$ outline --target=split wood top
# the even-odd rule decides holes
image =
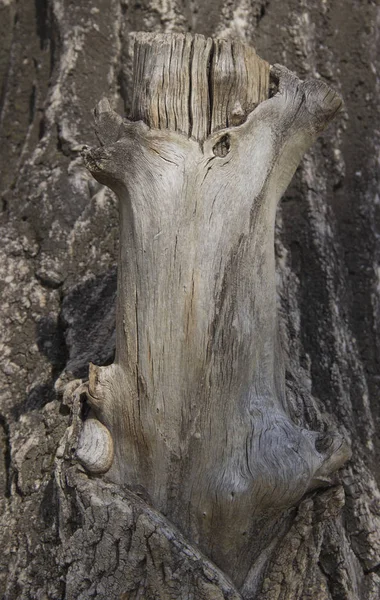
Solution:
[[[167,129],[182,133],[200,142],[206,139],[210,134],[230,126],[241,124],[255,107],[269,97],[269,63],[259,57],[253,48],[236,40],[230,40],[206,38],[202,35],[180,34],[135,33],[133,97],[131,115],[131,120],[142,120],[151,127],[157,129]]]

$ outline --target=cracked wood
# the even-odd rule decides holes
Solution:
[[[296,426],[287,415],[284,371],[277,325],[274,252],[274,231],[276,207],[302,157],[342,105],[339,96],[319,80],[302,82],[285,68],[275,64],[270,74],[277,92],[269,99],[269,65],[243,44],[179,34],[137,34],[136,39],[132,121],[122,120],[103,99],[96,110],[97,133],[102,147],[85,151],[85,164],[98,181],[111,187],[119,196],[121,249],[119,264],[116,355],[115,364],[102,368],[91,365],[88,398],[96,416],[111,433],[115,455],[107,478],[116,483],[143,487],[153,506],[164,513],[241,586],[253,562],[272,535],[279,513],[299,501],[305,492],[329,481],[329,475],[349,457],[348,445],[338,431],[325,435]]]

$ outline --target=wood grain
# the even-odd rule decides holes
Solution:
[[[103,100],[98,110],[98,138],[107,142],[99,148],[84,152],[87,166],[98,181],[111,187],[119,196],[121,241],[118,292],[116,361],[111,367],[91,368],[88,398],[99,419],[111,431],[116,455],[108,476],[111,481],[133,487],[142,486],[154,507],[166,515],[240,586],[253,562],[275,533],[278,514],[295,505],[307,491],[328,482],[330,473],[340,467],[351,454],[343,436],[333,431],[329,436],[294,425],[287,412],[284,370],[277,323],[274,248],[274,230],[277,205],[304,153],[341,107],[340,97],[321,81],[301,81],[283,66],[275,65],[270,73],[278,91],[269,99],[269,65],[243,44],[221,40],[207,40],[200,36],[137,34],[135,46],[134,96],[131,121],[122,122]]]

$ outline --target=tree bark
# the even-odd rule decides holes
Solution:
[[[1,591],[4,598],[148,598],[377,599],[380,592],[379,566],[378,407],[376,402],[379,370],[378,317],[377,149],[376,74],[378,67],[376,6],[348,0],[331,4],[291,0],[287,2],[179,3],[128,5],[123,1],[80,3],[11,1],[0,3],[2,35],[0,46],[1,109],[0,146],[2,205],[1,229],[2,311],[1,419],[2,553]],[[208,550],[209,531],[220,537],[225,530],[214,523],[206,531],[182,518],[196,465],[184,465],[185,480],[178,507],[167,489],[158,492],[155,480],[169,464],[180,479],[180,467],[157,437],[157,422],[177,452],[181,442],[160,413],[142,412],[149,443],[160,450],[163,462],[156,468],[137,445],[124,463],[126,422],[110,424],[97,407],[89,411],[81,381],[87,381],[89,361],[113,372],[113,363],[122,365],[123,377],[138,366],[150,400],[157,383],[165,387],[165,409],[173,398],[185,407],[189,389],[199,401],[206,392],[192,387],[205,366],[202,327],[206,330],[223,287],[221,281],[208,281],[212,266],[205,261],[191,305],[191,270],[201,257],[184,251],[185,242],[196,231],[217,254],[217,228],[207,230],[207,185],[224,183],[240,191],[226,206],[247,236],[227,267],[227,254],[235,242],[236,221],[225,221],[220,252],[227,284],[244,274],[256,299],[257,254],[251,249],[245,177],[252,194],[259,194],[250,180],[263,157],[256,152],[255,119],[282,98],[256,96],[242,68],[228,94],[214,92],[212,110],[204,111],[202,103],[170,104],[170,111],[156,111],[148,93],[145,105],[137,80],[132,80],[133,56],[130,32],[138,29],[159,32],[192,32],[247,41],[271,63],[282,62],[305,79],[324,79],[345,98],[344,110],[306,156],[274,220],[275,202],[296,164],[286,171],[276,194],[262,194],[272,212],[267,224],[273,240],[261,249],[266,263],[271,262],[264,315],[272,315],[272,336],[261,333],[271,343],[263,387],[277,374],[266,395],[259,388],[260,407],[272,405],[275,418],[303,441],[305,432],[340,431],[352,443],[353,457],[326,488],[296,492],[267,522],[257,521],[256,548],[235,579],[232,566]],[[163,362],[153,378],[142,353],[148,346],[145,311],[155,312],[161,303],[144,293],[145,283],[139,283],[139,333],[127,340],[115,332],[116,258],[119,251],[116,201],[113,195],[87,175],[80,153],[83,143],[96,147],[90,111],[99,99],[107,96],[116,114],[101,103],[96,120],[103,152],[111,152],[121,124],[120,146],[127,150],[131,133],[137,136],[127,169],[134,214],[138,214],[138,173],[131,167],[153,147],[170,160],[180,152],[190,182],[203,174],[202,158],[209,152],[212,159],[194,221],[190,194],[178,194],[185,211],[177,217],[187,291],[180,291],[168,319],[175,323],[172,365],[182,376],[183,387],[174,390]],[[158,261],[168,264],[164,234],[169,239],[171,189],[150,194],[140,229],[129,245],[136,252],[143,242],[150,261],[139,261],[142,275]],[[224,317],[244,305],[242,288],[232,297],[227,286],[218,326],[211,330],[211,401],[219,393],[232,422],[236,416],[233,409],[246,406],[238,393],[230,403],[220,379],[231,374],[228,360],[222,372],[215,371],[221,330],[229,341],[244,323],[225,324]],[[247,356],[235,346],[234,354],[247,390],[256,378],[262,354],[247,344]],[[228,442],[213,459],[206,444],[185,429],[189,454],[208,459],[216,473],[228,452]],[[211,422],[213,439],[221,445],[218,410],[202,404],[198,424]],[[144,172],[177,173],[178,169],[154,152]],[[243,176],[238,168],[217,178],[218,166],[228,161],[247,165]],[[188,360],[177,351],[190,314]],[[230,73],[230,42],[220,42],[220,60]],[[93,476],[77,467],[76,451],[86,463],[91,448]],[[132,492],[126,485],[119,466],[125,463],[136,484]],[[139,337],[139,360],[124,352]],[[160,280],[150,279],[166,297],[167,270]],[[148,341],[156,340],[160,324],[152,318]],[[98,431],[100,445],[94,450],[87,432]],[[182,123],[165,121],[167,115],[183,115],[192,107]],[[156,219],[165,231],[147,245],[149,231],[156,237]],[[246,341],[262,320],[249,319]],[[328,451],[329,436],[317,443],[319,455]],[[192,74],[202,73],[207,47]],[[232,544],[240,525],[237,521],[227,535]],[[132,379],[131,407],[136,400],[137,378]],[[274,329],[278,327],[284,352],[281,358]],[[134,121],[126,124],[114,115],[126,112]],[[255,233],[265,217],[260,213],[253,218]],[[160,91],[169,98],[173,89],[171,81]],[[312,458],[315,448],[313,435],[306,446]],[[242,437],[253,435],[238,421]],[[207,69],[198,85],[208,85]],[[278,319],[273,296],[276,283]],[[127,242],[121,233],[121,255]],[[136,123],[141,117],[152,129]],[[184,226],[187,209],[191,228]],[[315,83],[311,97],[323,84]],[[172,422],[182,422],[174,411]],[[129,205],[122,192],[124,211]],[[123,317],[119,304],[116,321]],[[208,558],[195,546],[200,543]]]

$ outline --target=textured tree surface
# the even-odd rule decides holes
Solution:
[[[0,156],[2,202],[1,249],[2,286],[1,373],[1,560],[1,592],[5,598],[154,598],[377,599],[380,594],[380,522],[378,409],[379,358],[378,133],[376,73],[379,68],[379,14],[375,2],[221,2],[205,3],[94,1],[84,3],[13,1],[0,2],[1,147]],[[106,366],[113,361],[118,223],[115,197],[88,175],[79,153],[82,144],[96,146],[91,112],[100,97],[108,96],[118,114],[130,113],[133,105],[131,32],[138,29],[157,32],[194,31],[207,35],[241,37],[271,63],[281,62],[303,78],[321,78],[338,91],[346,102],[342,113],[307,154],[276,216],[277,285],[286,370],[287,400],[293,422],[314,431],[343,426],[351,438],[353,457],[329,489],[311,492],[277,522],[271,544],[261,554],[239,590],[169,523],[150,508],[141,492],[118,488],[99,477],[91,478],[66,459],[76,439],[83,415],[78,394],[59,393],[70,379],[87,378],[88,362]]]
[[[342,107],[339,95],[321,81],[302,82],[285,67],[268,65],[248,45],[196,35],[135,33],[132,117],[145,120],[123,120],[103,98],[96,109],[96,130],[101,146],[84,150],[84,163],[97,180],[113,189],[119,198],[120,244],[116,322],[116,353],[113,365],[90,368],[87,395],[92,410],[84,424],[77,455],[90,473],[106,473],[107,481],[144,489],[150,503],[170,520],[241,588],[253,563],[270,544],[283,511],[297,504],[305,493],[329,482],[329,476],[350,457],[349,445],[339,431],[312,431],[294,424],[287,406],[283,358],[279,342],[275,276],[274,238],[276,207],[306,150]],[[228,126],[238,116],[241,123]],[[269,97],[270,79],[274,90]]]

